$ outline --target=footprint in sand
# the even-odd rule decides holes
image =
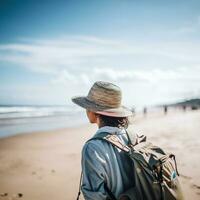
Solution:
[[[19,194],[14,194],[10,197],[8,197],[8,200],[15,200],[19,198],[22,198],[23,196],[23,194],[21,193],[17,193]],[[1,193],[0,196],[3,197],[7,197],[8,195],[8,193]]]
[[[8,196],[8,193],[1,193],[0,196],[3,197],[4,197]]]
[[[34,171],[33,170],[32,175],[36,175],[36,172]]]
[[[195,184],[193,184],[192,187],[196,189],[200,190],[200,186]]]
[[[30,173],[34,176],[38,176],[36,177],[40,180],[44,179],[43,178],[43,176],[38,174],[41,174],[35,171],[33,171]],[[51,171],[51,174],[55,174],[56,172],[56,170],[55,169],[51,169],[50,173]],[[39,169],[42,170],[42,168]]]
[[[14,194],[11,198],[11,200],[15,200],[19,198],[22,198],[23,196],[23,194],[21,193],[17,193],[19,194]]]
[[[196,191],[197,189],[196,194],[199,195],[200,195],[200,186],[195,184],[192,184],[192,189],[193,187]]]
[[[190,180],[193,178],[182,174],[180,174],[181,177],[185,179]]]
[[[44,178],[35,171],[32,171],[31,175],[32,174],[34,176],[38,175],[37,176],[37,177],[39,180],[43,180],[41,179]]]
[[[23,195],[22,193],[18,193],[18,197],[20,198],[24,196]]]

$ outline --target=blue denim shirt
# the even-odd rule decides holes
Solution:
[[[133,176],[133,168],[130,160],[126,154],[119,149],[113,146],[105,141],[99,140],[91,140],[85,144],[82,151],[82,171],[83,175],[82,184],[81,188],[85,199],[88,200],[105,200],[109,196],[104,186],[106,182],[107,186],[115,196],[117,199],[121,193],[130,188],[133,184],[131,181],[130,177]],[[127,144],[128,140],[124,129],[120,129],[116,127],[104,126],[97,131],[95,135],[97,135],[101,132],[107,132],[115,134],[119,137],[124,144]]]

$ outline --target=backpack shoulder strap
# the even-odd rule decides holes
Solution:
[[[139,134],[139,135],[133,130],[131,128],[127,128],[129,129],[126,129],[126,133],[129,141],[129,145],[130,143],[133,147],[134,146],[142,142],[146,142],[147,140],[146,136],[144,135]]]
[[[101,133],[87,141],[88,142],[92,140],[102,140],[107,142],[118,148],[123,151],[128,153],[130,150],[130,149],[126,144],[125,146],[117,136],[115,133],[113,133],[101,132]]]

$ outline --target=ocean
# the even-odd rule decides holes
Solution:
[[[18,134],[21,133],[30,133],[36,131],[43,131],[71,127],[87,123],[86,115],[84,110],[76,106],[0,106],[0,138]]]

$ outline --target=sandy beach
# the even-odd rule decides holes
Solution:
[[[0,200],[6,200],[22,199],[27,200],[72,200],[76,198],[79,183],[81,151],[84,142],[94,134],[96,130],[97,126],[88,124],[80,127],[59,130],[55,131],[39,132],[28,134],[22,134],[6,138],[0,139]],[[200,141],[199,137],[200,131],[200,111],[171,111],[166,115],[160,113],[147,115],[146,117],[136,117],[135,122],[133,126],[138,133],[144,134],[155,144],[162,146],[165,150],[176,154],[177,161],[184,193],[186,200],[200,200],[200,194]]]

